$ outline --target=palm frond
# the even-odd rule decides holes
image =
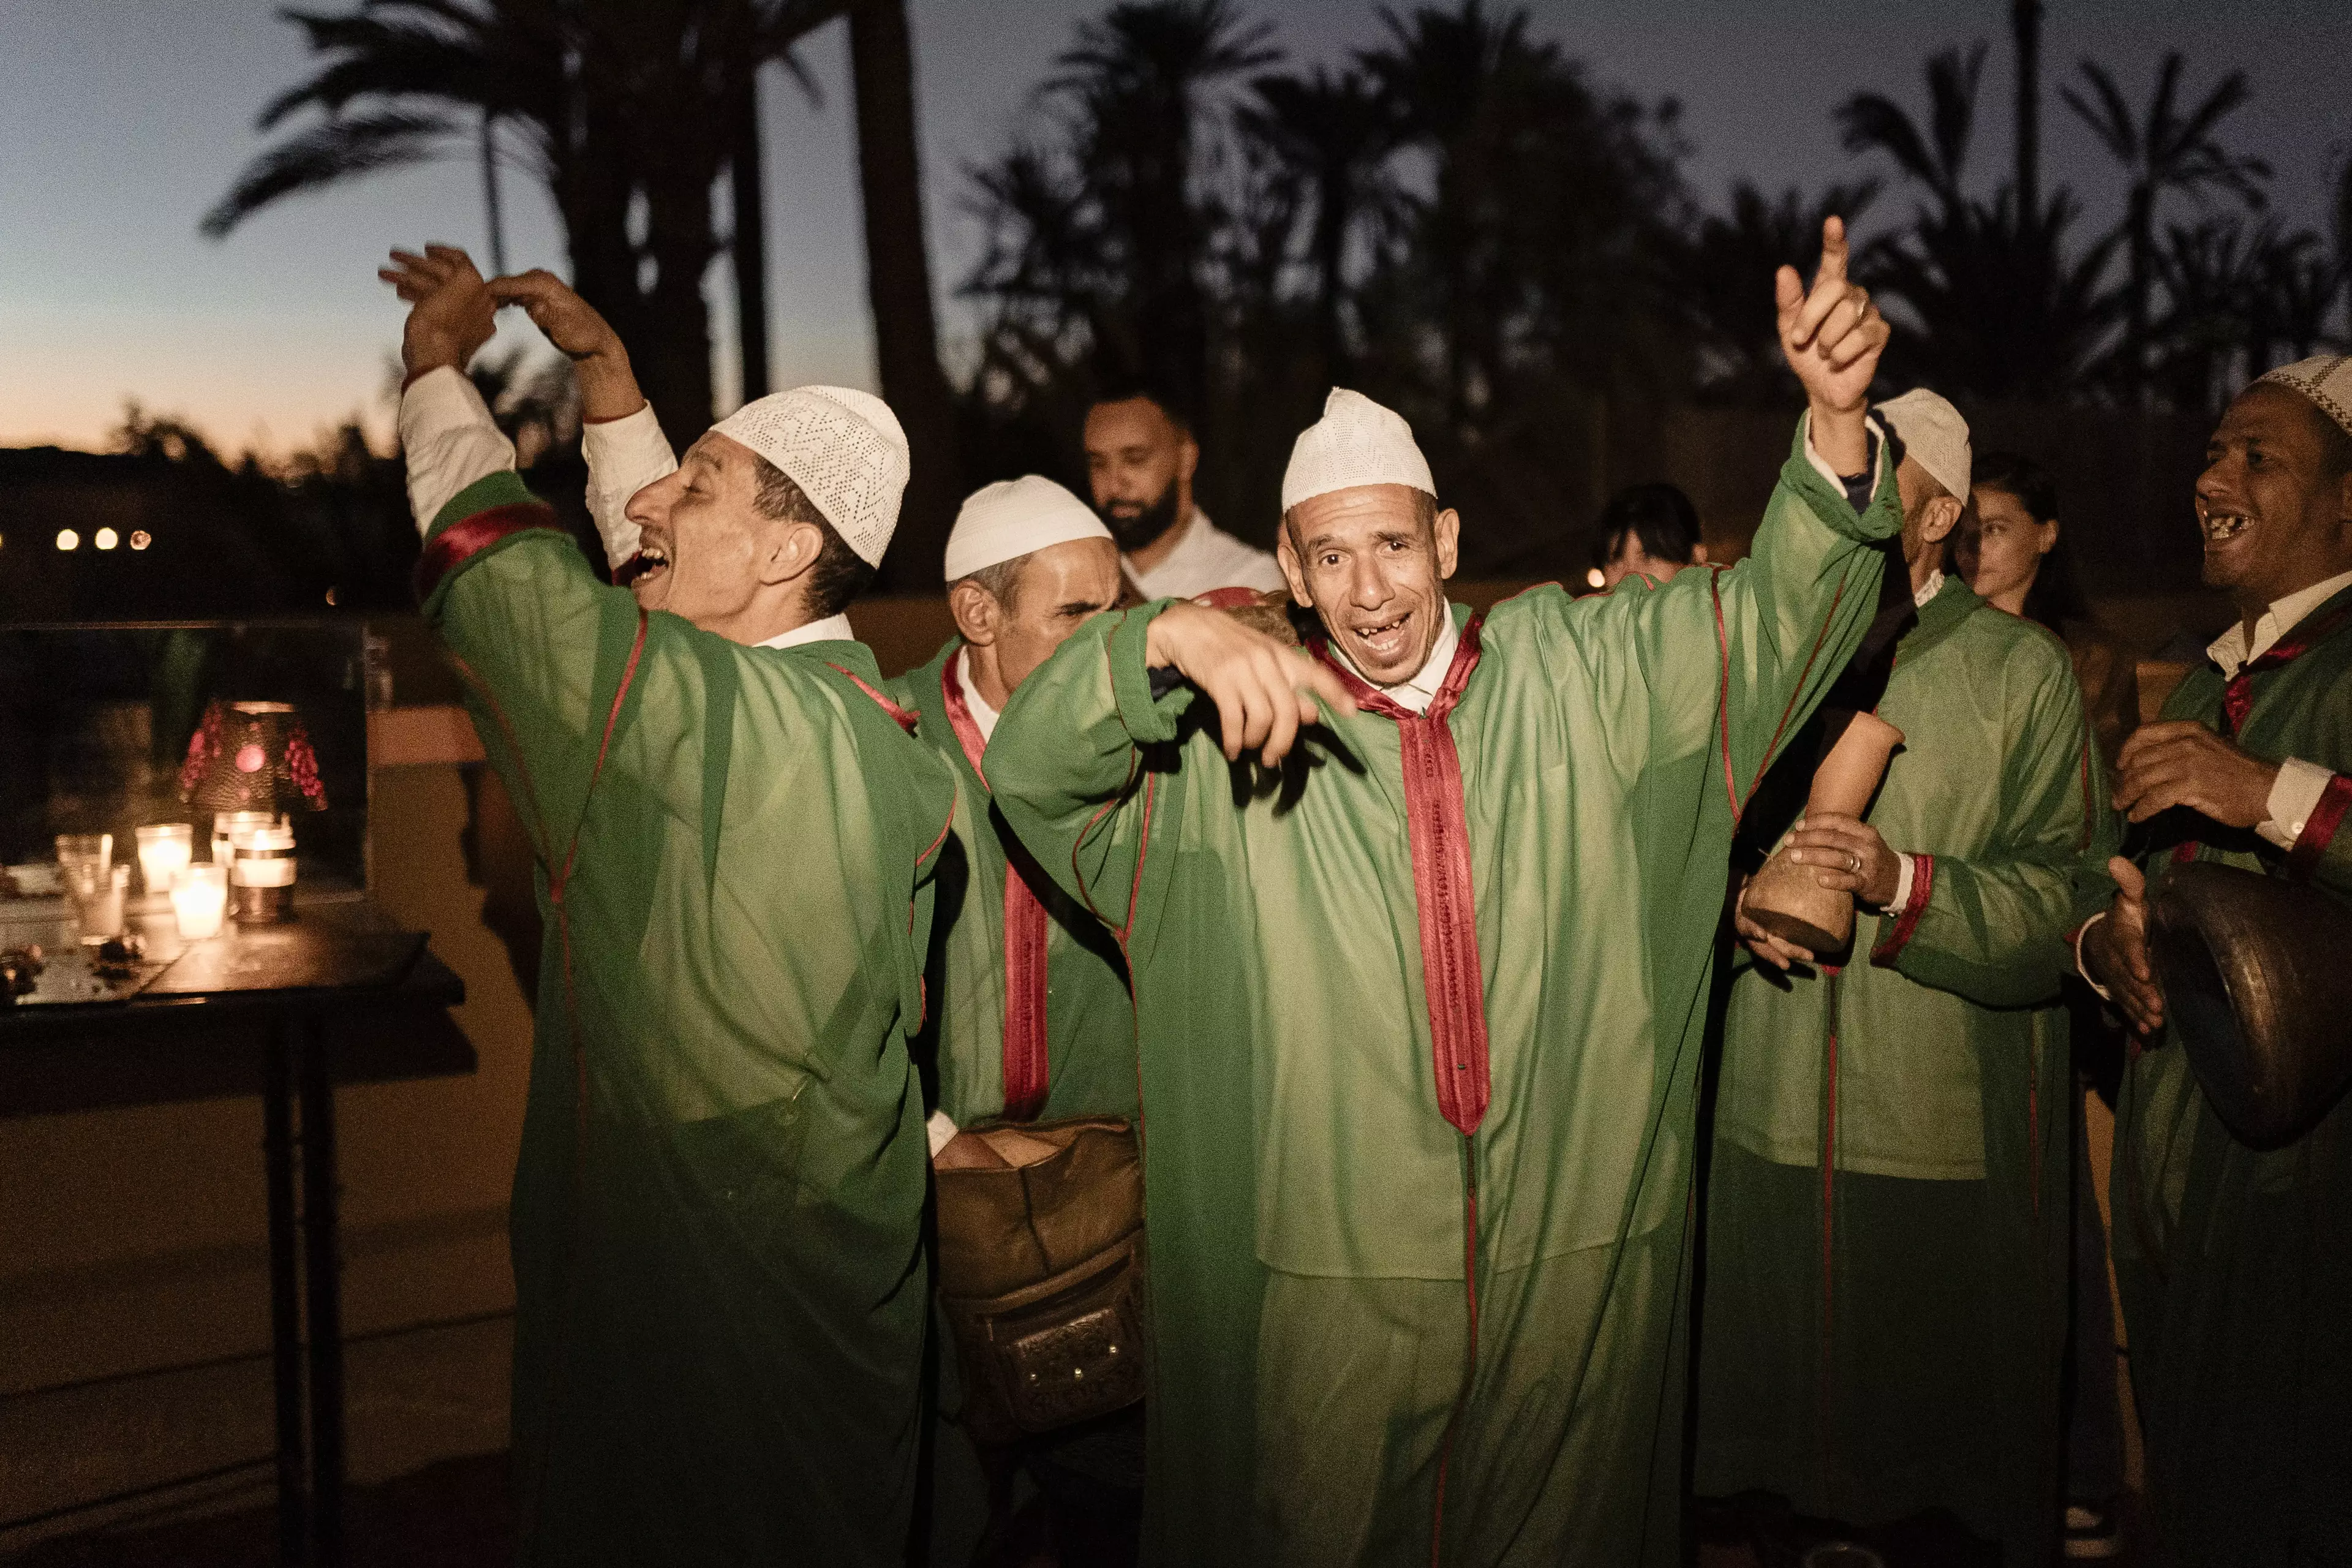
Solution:
[[[201,220],[199,229],[206,237],[218,240],[260,209],[286,196],[320,188],[361,175],[415,164],[441,155],[445,140],[462,133],[464,127],[443,114],[389,110],[367,115],[331,120],[294,136],[260,154],[242,172],[231,188]]]

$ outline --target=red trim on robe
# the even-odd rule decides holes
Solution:
[[[2352,774],[2334,773],[2288,853],[2287,868],[2291,877],[2307,880],[2334,839],[2348,810],[2352,810]]]
[[[532,529],[547,529],[569,538],[555,519],[553,510],[537,501],[507,503],[469,515],[439,531],[426,541],[412,578],[419,601],[428,598],[450,573],[487,547],[514,534]]]
[[[1910,857],[1913,863],[1913,877],[1909,895],[1890,932],[1883,938],[1872,953],[1870,961],[1875,966],[1891,968],[1895,965],[1903,950],[1912,938],[1932,894],[1935,858],[1928,854],[1915,854]]]
[[[898,704],[850,669],[825,660],[826,666],[848,679],[877,705],[910,736],[916,732],[919,722],[919,714]]]
[[[1002,1055],[1004,1119],[1018,1121],[1033,1121],[1044,1109],[1051,1082],[1047,1030],[1047,910],[1023,873],[1020,847],[1010,844],[1003,895],[1004,996]],[[965,655],[961,652],[943,661],[940,683],[949,721],[967,761],[986,788],[983,761],[985,744],[956,672]]]
[[[1417,715],[1370,686],[1331,657],[1326,643],[1313,643],[1314,655],[1341,677],[1363,710],[1396,721],[1402,742],[1402,767],[1439,1110],[1465,1136],[1475,1131],[1491,1100],[1491,1078],[1466,814],[1459,755],[1447,721],[1479,659],[1481,616],[1465,625],[1444,681],[1423,714]]]

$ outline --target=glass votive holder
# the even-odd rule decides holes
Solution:
[[[296,879],[295,839],[291,829],[279,822],[238,833],[235,838],[229,882],[232,916],[241,923],[275,923],[293,919],[292,893]]]
[[[193,862],[193,825],[182,823],[143,825],[136,829],[138,850],[143,889],[150,895],[168,895],[176,871]]]
[[[124,902],[131,868],[99,864],[88,859],[79,859],[64,868],[64,878],[83,939],[115,937],[124,933]]]
[[[193,863],[179,869],[171,884],[171,899],[180,934],[184,941],[206,940],[219,932],[226,912],[228,868],[226,864]]]
[[[57,857],[63,877],[69,881],[73,868],[78,865],[94,865],[103,868],[111,865],[112,837],[110,833],[93,834],[64,834],[56,836],[54,840]]]
[[[214,819],[211,846],[211,858],[215,863],[226,867],[232,863],[235,839],[240,835],[274,825],[280,819],[276,814],[257,811],[215,813]]]

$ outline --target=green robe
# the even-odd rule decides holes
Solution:
[[[2265,1153],[2239,1143],[2212,1113],[2170,1029],[2128,1064],[2117,1115],[2113,1242],[2135,1393],[2146,1446],[2148,1501],[2164,1563],[2206,1568],[2352,1563],[2352,1100],[2342,1101],[2302,1141]],[[2323,622],[2334,628],[2293,661],[2252,675],[2252,705],[2236,732],[2241,746],[2259,758],[2297,757],[2342,773],[2352,772],[2352,590],[2325,604],[2281,642],[2303,642]],[[2198,858],[2308,879],[2333,896],[2352,903],[2352,830],[2334,831],[2315,814],[2292,858],[2255,837],[2180,811],[2141,863],[2153,878],[2185,841]],[[2167,701],[2161,717],[2221,726],[2225,681],[2210,665],[2189,674]]]
[[[1685,1319],[1697,1062],[1729,842],[1742,796],[1850,653],[1874,608],[1885,539],[1900,525],[1891,473],[1862,516],[1798,451],[1789,459],[1748,562],[1580,601],[1549,585],[1498,605],[1464,646],[1475,658],[1447,724],[1459,770],[1416,771],[1425,805],[1458,778],[1460,815],[1405,812],[1404,723],[1370,712],[1334,720],[1274,777],[1223,761],[1211,706],[1182,687],[1159,694],[1145,664],[1146,628],[1164,602],[1090,621],[1014,693],[986,757],[1000,808],[1043,863],[1120,933],[1135,984],[1140,1046],[1152,1335],[1146,1548],[1161,1563],[1672,1563],[1679,1548]],[[1433,932],[1449,1043],[1481,1003],[1489,1072],[1437,1079],[1423,929]],[[1419,893],[1414,837],[1448,848],[1421,866],[1443,897]]]
[[[942,856],[927,982],[933,1005],[915,1046],[918,1065],[930,1068],[930,1103],[962,1128],[1005,1116],[1008,847],[1018,848],[967,748],[982,744],[975,725],[966,736],[949,708],[943,678],[964,643],[952,637],[929,663],[888,683],[889,695],[920,715],[919,736],[952,767],[957,786],[952,838]],[[1047,1093],[1033,1118],[1137,1114],[1134,1016],[1121,956],[1109,932],[1048,878],[1037,871],[1026,884],[1045,909]],[[988,1521],[987,1482],[969,1440],[953,1420],[961,1403],[956,1352],[944,1323],[937,1325],[940,1426],[934,1436],[930,1506],[927,1512],[928,1561],[943,1565],[969,1563]]]
[[[2059,1514],[2060,1384],[2066,1325],[2071,1139],[2067,1014],[2057,999],[2075,912],[2115,848],[2105,784],[2066,649],[2042,627],[1991,608],[1954,576],[1903,637],[1877,711],[1906,734],[1866,818],[1916,869],[1903,910],[1858,915],[1853,957],[1841,969],[1768,970],[1745,959],[1728,987],[1715,1105],[1696,1388],[1695,1489],[1703,1495],[1773,1491],[1809,1513],[1870,1527],[1940,1506],[2021,1566],[2050,1559]],[[1810,748],[1777,770],[1802,793]]]
[[[470,485],[433,521],[421,569],[426,615],[467,677],[475,725],[533,837],[545,929],[531,1077],[511,1215],[517,1302],[513,1440],[525,1563],[900,1563],[923,1416],[919,1385],[928,1276],[919,1240],[928,1177],[921,1106],[905,1041],[918,1026],[932,868],[954,805],[951,775],[876,699],[880,676],[864,646],[839,640],[772,650],[732,644],[604,585],[511,471]]]
[[[929,664],[887,684],[890,696],[920,716],[919,737],[951,766],[957,784],[952,847],[940,873],[930,978],[935,1004],[920,1041],[936,1063],[936,1105],[961,1128],[1001,1117],[1007,1111],[1003,1072],[1007,968],[1005,938],[1008,845],[1014,844],[948,709],[942,678],[963,643],[954,637]],[[1048,1119],[1106,1114],[1134,1117],[1137,1100],[1134,1021],[1122,958],[1108,931],[1041,872],[1030,883],[1046,910],[1048,1090],[1035,1116]]]

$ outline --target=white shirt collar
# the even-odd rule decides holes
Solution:
[[[1441,632],[1422,668],[1410,679],[1385,687],[1369,679],[1335,639],[1327,646],[1351,672],[1412,713],[1425,713],[1447,677],[1460,639],[1449,602],[1440,599]]]
[[[1130,555],[1121,552],[1121,566],[1146,598],[1164,596],[1151,588],[1151,583],[1170,584],[1185,579],[1184,568],[1187,553],[1205,540],[1208,521],[1204,512],[1196,504],[1185,520],[1173,528],[1176,536],[1167,554],[1149,572],[1138,568]]]
[[[1915,592],[1915,606],[1923,609],[1941,593],[1945,584],[1945,576],[1939,568],[1931,572],[1930,575]]]
[[[2245,664],[2267,652],[2282,637],[2323,603],[2352,584],[2352,571],[2328,578],[2273,602],[2255,623],[2253,638],[2249,644],[2242,621],[2233,623],[2206,650],[2226,678],[2233,678]]]
[[[782,648],[824,640],[855,640],[856,634],[846,614],[837,614],[820,620],[808,623],[755,645],[761,647]]]
[[[991,706],[982,693],[972,674],[969,647],[959,648],[956,657],[955,677],[971,717],[982,738],[984,745],[991,739],[1000,715],[999,710]]]

